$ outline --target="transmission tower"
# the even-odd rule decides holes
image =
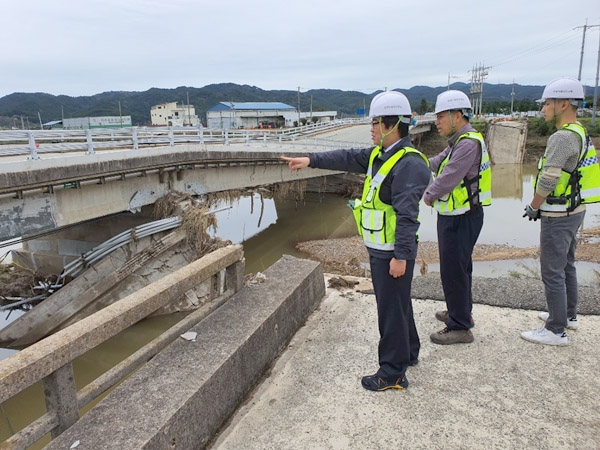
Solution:
[[[470,96],[474,116],[481,115],[482,113],[483,82],[488,74],[488,70],[492,67],[485,66],[480,63],[479,66],[474,66],[470,72],[472,73],[471,77]]]

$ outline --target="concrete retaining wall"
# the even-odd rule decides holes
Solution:
[[[263,283],[246,286],[226,303],[190,331],[198,332],[195,342],[180,339],[159,354],[112,392],[74,425],[45,447],[52,450],[69,448],[75,441],[80,441],[79,448],[96,449],[198,450],[204,447],[245,398],[271,364],[321,301],[325,293],[325,285],[321,267],[317,262],[285,256],[264,272],[266,279]]]

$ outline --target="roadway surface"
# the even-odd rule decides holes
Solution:
[[[407,375],[410,385],[406,391],[371,392],[361,388],[360,377],[376,372],[378,337],[374,295],[358,292],[372,289],[368,282],[355,290],[328,290],[322,305],[295,336],[270,373],[211,446],[211,450],[320,449],[555,449],[600,449],[600,384],[597,346],[600,339],[600,322],[597,285],[585,300],[587,309],[597,315],[579,315],[579,330],[568,332],[570,346],[563,347],[544,346],[527,342],[520,337],[520,332],[542,326],[536,311],[515,307],[530,292],[538,309],[543,303],[542,288],[540,280],[478,279],[473,284],[486,287],[487,299],[505,307],[474,304],[475,343],[440,347],[430,342],[428,335],[444,326],[434,318],[434,312],[443,308],[443,303],[435,300],[414,300],[415,319],[422,345],[418,365],[410,368]],[[433,282],[423,283],[432,295]]]

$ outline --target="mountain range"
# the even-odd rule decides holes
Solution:
[[[368,94],[356,91],[347,91],[332,89],[318,89],[306,91],[277,90],[264,90],[254,86],[225,83],[208,85],[200,88],[183,86],[171,89],[152,88],[142,92],[118,91],[105,92],[90,96],[73,97],[64,95],[57,96],[45,93],[14,93],[0,98],[0,128],[21,127],[22,120],[26,126],[31,122],[31,128],[36,128],[41,120],[43,123],[64,118],[130,115],[134,125],[150,125],[150,107],[162,103],[175,101],[180,104],[192,104],[197,114],[203,121],[207,110],[220,102],[282,102],[298,108],[298,100],[302,111],[336,111],[343,116],[355,116],[358,109],[368,108],[371,100],[379,91]],[[514,88],[514,110],[521,111],[540,108],[533,102],[541,96],[544,86],[509,84],[483,84],[483,100],[484,112],[499,112],[503,109],[510,108],[511,94]],[[415,110],[422,114],[433,109],[437,95],[449,87],[414,86],[409,89],[394,89],[405,94]],[[470,84],[456,82],[450,85],[450,89],[457,89],[469,93]]]

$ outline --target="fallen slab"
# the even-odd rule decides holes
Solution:
[[[285,255],[264,273],[264,282],[246,286],[216,311],[189,331],[197,333],[194,341],[182,339],[175,342],[120,385],[74,425],[46,446],[48,450],[69,448],[78,441],[81,448],[103,450],[107,448],[161,450],[170,448],[195,450],[203,448],[247,396],[291,339],[323,299],[325,292],[323,273],[319,263]]]

